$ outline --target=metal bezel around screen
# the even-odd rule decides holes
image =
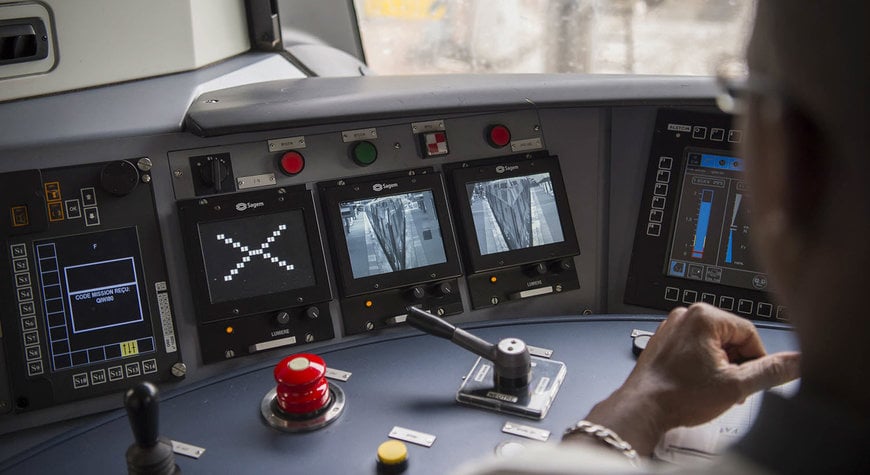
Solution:
[[[448,210],[443,183],[439,173],[430,173],[413,176],[367,177],[367,181],[322,189],[325,197],[325,211],[331,232],[334,254],[343,293],[346,297],[385,290],[440,279],[458,276],[461,272],[453,229]],[[407,269],[359,277],[354,277],[352,269],[350,252],[344,230],[341,204],[375,198],[392,196],[431,191],[445,258],[443,262]]]
[[[180,204],[189,264],[191,268],[193,293],[199,319],[204,323],[258,313],[290,308],[327,300],[331,297],[327,277],[324,256],[314,210],[313,200],[310,192],[303,187],[295,189],[286,188],[280,195],[276,190],[269,190],[211,198],[207,206],[201,206],[194,200]],[[308,249],[314,278],[312,285],[283,291],[269,292],[216,302],[211,300],[205,261],[199,228],[201,224],[229,221],[238,218],[254,218],[285,213],[299,210],[305,231],[305,244]],[[235,204],[242,203],[263,203],[255,209],[238,210]]]
[[[542,157],[529,160],[518,160],[484,161],[477,165],[470,163],[460,168],[453,168],[450,175],[451,188],[455,205],[454,211],[460,220],[464,239],[466,255],[474,273],[574,255],[579,253],[579,249],[562,176],[556,157]],[[546,244],[499,252],[483,254],[477,236],[472,210],[472,204],[467,191],[467,186],[474,183],[534,175],[549,174],[552,185],[559,220],[562,232],[562,240]]]

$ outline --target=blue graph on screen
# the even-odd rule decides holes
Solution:
[[[692,253],[692,258],[703,258],[707,235],[709,226],[713,200],[714,191],[710,189],[703,189],[701,192],[701,200],[699,208],[698,217],[696,225],[695,236]]]

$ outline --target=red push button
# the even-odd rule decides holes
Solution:
[[[309,414],[324,408],[329,402],[329,384],[325,377],[326,366],[324,360],[317,355],[305,353],[285,357],[274,369],[274,376],[277,383],[277,404],[282,411],[289,414]]]
[[[488,134],[488,141],[490,145],[497,148],[501,148],[509,144],[511,140],[511,132],[506,126],[500,124],[490,127]]]
[[[289,151],[282,155],[280,159],[279,164],[281,171],[287,175],[295,175],[301,172],[305,165],[304,157],[299,152],[293,151]]]

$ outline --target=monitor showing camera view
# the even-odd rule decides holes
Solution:
[[[431,189],[413,192],[340,202],[341,221],[350,260],[352,274],[355,279],[440,264],[447,261],[440,225]]]
[[[561,242],[564,238],[551,176],[548,172],[538,174],[467,183],[466,188],[480,254],[485,255],[534,247]]]

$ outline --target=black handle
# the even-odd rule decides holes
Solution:
[[[133,434],[137,445],[144,448],[152,447],[157,444],[159,418],[158,391],[156,386],[148,382],[143,382],[127,390],[124,397],[124,402]]]
[[[435,336],[451,340],[456,330],[455,326],[440,318],[416,307],[411,307],[407,317],[407,321],[411,326],[424,332]]]
[[[460,346],[482,357],[491,361],[495,361],[496,346],[466,331],[456,327],[444,320],[428,312],[422,310],[416,307],[411,307],[408,314],[407,321],[411,326],[432,335],[447,339]]]

